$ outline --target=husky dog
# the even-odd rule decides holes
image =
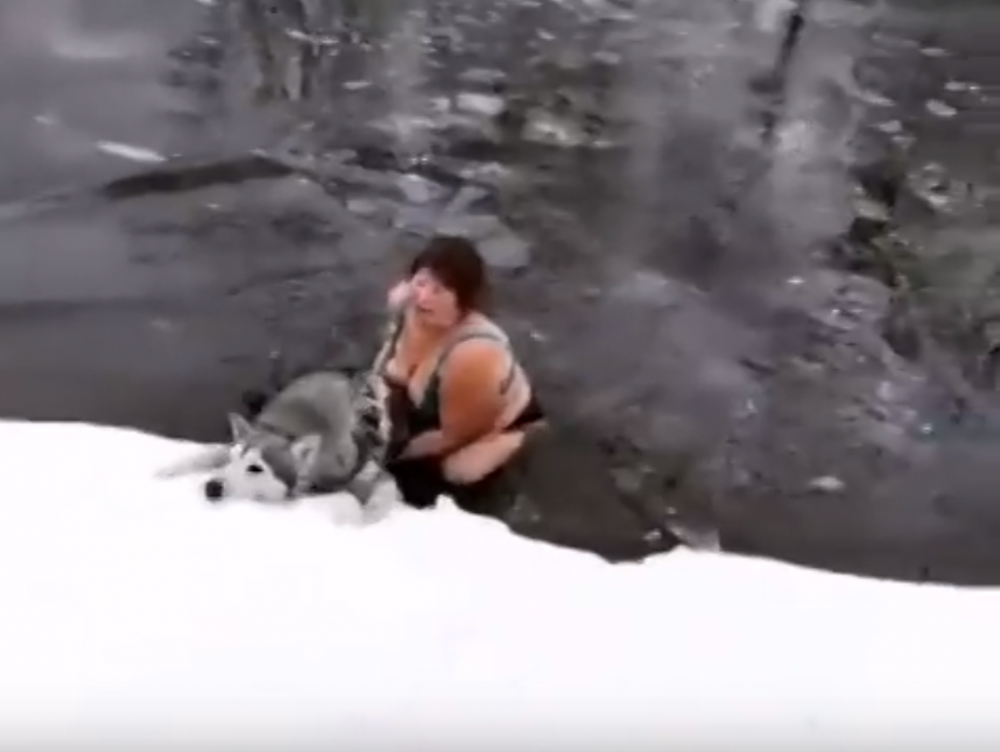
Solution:
[[[212,472],[202,490],[209,501],[237,498],[265,502],[291,501],[303,495],[347,490],[363,505],[367,504],[377,486],[388,477],[383,468],[391,437],[388,393],[381,372],[394,351],[402,326],[402,309],[392,307],[381,337],[382,344],[370,368],[354,380],[337,371],[316,371],[297,378],[270,399],[260,394],[251,420],[232,412],[229,416],[231,443],[212,447],[157,473],[162,478],[197,472]]]
[[[209,471],[213,474],[203,485],[204,497],[213,502],[234,498],[264,502],[288,502],[305,495],[347,490],[364,505],[369,501],[376,487],[382,479],[379,431],[375,430],[377,417],[358,409],[356,384],[344,374],[332,371],[316,371],[297,378],[266,403],[256,417],[249,419],[234,413],[229,414],[231,440],[228,445],[214,447],[161,473],[168,477],[190,472]]]

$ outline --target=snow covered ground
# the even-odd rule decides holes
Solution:
[[[197,480],[152,481],[155,471],[191,446],[129,431],[83,425],[47,425],[0,422],[3,485],[0,489],[0,746],[37,745],[227,749],[334,747],[370,750],[568,749],[786,750],[979,748],[1000,741],[1000,649],[1000,592],[869,581],[729,555],[680,551],[637,565],[609,565],[594,557],[516,538],[496,522],[466,516],[449,505],[430,513],[399,508],[376,526],[331,521],[349,500],[328,498],[293,509],[269,509],[248,504],[208,505],[197,494]]]

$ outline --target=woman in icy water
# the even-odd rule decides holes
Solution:
[[[499,501],[488,492],[514,458],[525,451],[525,442],[545,420],[526,373],[513,352],[506,333],[484,313],[489,284],[485,262],[472,242],[459,237],[435,236],[413,260],[407,277],[389,292],[389,305],[403,316],[397,340],[382,375],[388,384],[395,435],[402,437],[390,451],[387,467],[407,502],[418,507],[432,506],[438,494],[447,494],[468,511],[487,511],[486,507]]]

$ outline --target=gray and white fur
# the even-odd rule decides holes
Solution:
[[[383,477],[379,435],[371,429],[370,419],[363,421],[358,412],[356,385],[344,374],[332,371],[319,371],[307,374],[293,381],[273,398],[254,419],[249,420],[235,413],[229,415],[231,439],[228,445],[214,447],[163,472],[160,476],[174,476],[188,472],[208,471],[213,473],[203,486],[205,497],[212,501],[234,498],[264,502],[288,502],[309,494],[348,491],[363,504],[367,503]]]
[[[307,494],[346,490],[366,505],[378,485],[387,478],[383,465],[392,430],[382,369],[394,350],[402,325],[402,310],[391,311],[381,337],[382,344],[370,368],[354,381],[337,371],[317,371],[296,379],[272,399],[252,421],[232,412],[229,416],[231,439],[227,445],[213,446],[158,473],[161,478],[197,472],[213,473],[203,488],[206,498],[216,501],[231,497],[264,502],[290,501]]]

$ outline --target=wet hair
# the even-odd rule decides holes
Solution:
[[[464,237],[445,235],[434,235],[412,261],[409,272],[410,277],[422,270],[430,272],[438,281],[455,295],[457,306],[462,313],[483,309],[487,303],[489,287],[485,262],[474,243]]]

